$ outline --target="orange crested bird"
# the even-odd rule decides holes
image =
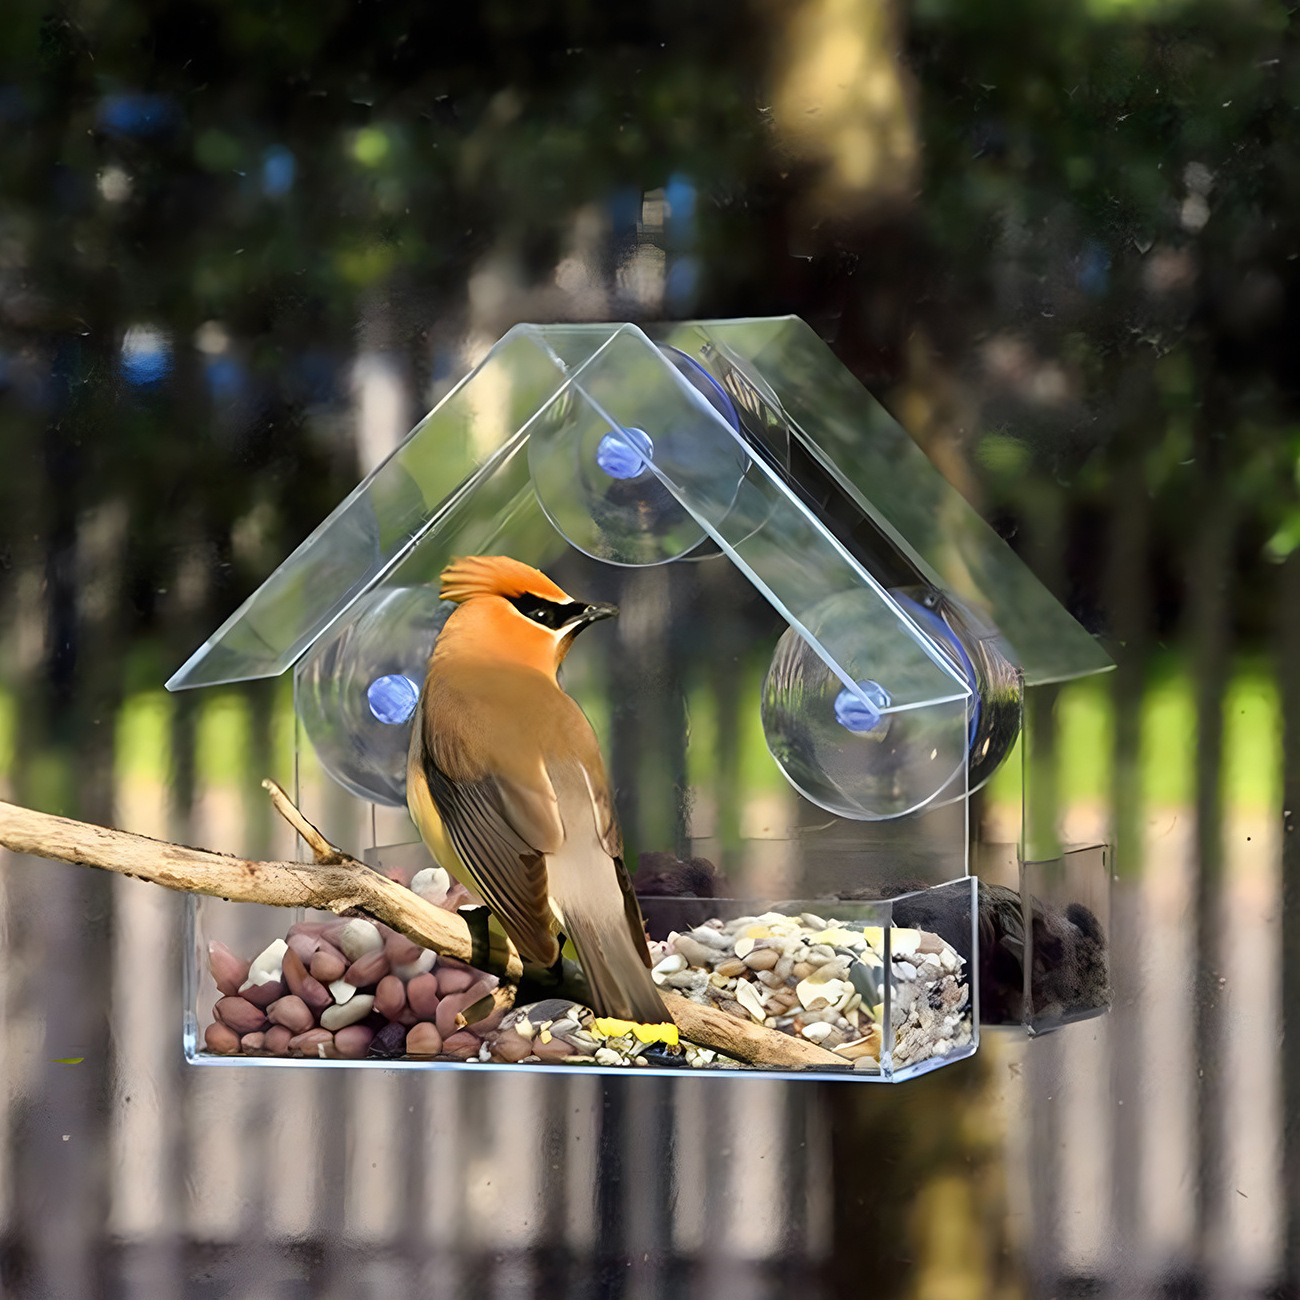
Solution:
[[[671,1021],[653,981],[644,923],[622,857],[622,840],[598,743],[585,714],[558,684],[556,672],[581,629],[618,613],[614,605],[577,602],[538,570],[505,556],[458,558],[441,575],[441,596],[457,604],[436,641],[415,715],[408,760],[407,799],[412,818],[438,861],[485,900],[526,963],[550,968],[560,959],[559,933],[572,941],[587,979],[596,1014],[646,1023]]]

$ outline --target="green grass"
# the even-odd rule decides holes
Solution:
[[[1225,694],[1222,790],[1226,808],[1264,812],[1281,806],[1281,716],[1276,679],[1267,661],[1243,659],[1237,663]],[[1192,680],[1184,665],[1172,659],[1157,666],[1142,703],[1139,770],[1143,803],[1150,807],[1186,806],[1193,801],[1197,728]],[[1063,686],[1057,706],[1059,792],[1063,804],[1108,800],[1112,787],[1114,728],[1113,677],[1104,675]],[[197,764],[200,781],[209,785],[241,786],[262,775],[247,771],[251,725],[248,699],[238,691],[213,691],[201,702],[197,727]],[[129,693],[118,714],[115,737],[115,772],[119,779],[167,781],[173,699],[162,689]],[[746,665],[738,744],[741,790],[750,796],[783,791],[785,783],[764,742],[759,710],[760,668]],[[689,698],[690,741],[687,753],[690,783],[706,790],[712,788],[718,748],[716,703],[706,688],[696,687]],[[294,722],[291,678],[287,674],[275,692],[272,717],[273,775],[291,789],[294,771]],[[67,776],[36,756],[29,765],[25,783],[38,789],[42,806],[67,803]],[[18,710],[14,692],[0,690],[0,779],[13,776]],[[1019,744],[991,781],[988,794],[996,802],[1018,802],[1021,796]],[[607,751],[609,721],[602,702],[588,700],[588,711]],[[313,754],[302,755],[307,768],[316,767]]]
[[[1243,659],[1236,665],[1224,696],[1224,745],[1221,787],[1226,808],[1261,811],[1279,807],[1281,788],[1281,718],[1276,681],[1267,663]],[[1139,765],[1142,799],[1147,806],[1186,806],[1194,801],[1197,727],[1193,682],[1182,664],[1170,660],[1157,666],[1142,702]],[[1113,677],[1102,675],[1062,686],[1057,701],[1057,774],[1062,804],[1109,800],[1113,781],[1114,727]],[[989,784],[989,795],[996,802],[1015,802],[1021,799],[1019,745]]]
[[[1109,798],[1112,782],[1114,735],[1114,719],[1111,701],[1111,673],[1082,679],[1063,688],[1058,698],[1056,716],[1058,732],[1057,765],[1059,788],[1071,802],[1100,801]]]
[[[170,732],[173,701],[162,689],[135,693],[127,697],[119,710],[115,735],[115,774],[119,780],[153,780],[161,784],[167,780],[171,740]]]
[[[201,707],[196,728],[196,773],[201,784],[207,786],[239,786],[253,777],[248,768],[251,732],[248,699],[233,691],[216,691],[211,694]]]
[[[271,744],[272,772],[265,774],[271,776],[292,794],[294,785],[294,752],[296,719],[293,704],[293,673],[287,673],[278,681],[275,692],[271,725]]]
[[[1224,757],[1222,787],[1225,805],[1236,809],[1257,811],[1278,809],[1281,805],[1282,738],[1280,706],[1276,681],[1263,665],[1243,666],[1234,678],[1227,694],[1224,717]]]
[[[766,664],[746,663],[740,670],[744,675],[738,719],[737,754],[741,790],[750,795],[768,795],[790,789],[768,749],[763,729],[759,703]],[[687,703],[690,729],[687,756],[688,780],[692,786],[707,791],[715,788],[720,742],[716,701],[707,684],[699,683],[690,691]]]
[[[1143,699],[1140,750],[1141,793],[1148,806],[1186,806],[1194,799],[1194,761],[1197,730],[1194,698],[1190,676],[1180,667],[1161,673],[1148,689]]]
[[[0,691],[0,780],[7,780],[11,777],[13,766],[17,724],[17,711],[16,702],[12,693],[8,691]]]

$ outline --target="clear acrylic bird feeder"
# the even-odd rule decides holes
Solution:
[[[1027,692],[1108,668],[1111,661],[802,321],[786,318],[680,323],[647,331],[631,325],[517,325],[167,683],[175,690],[293,673],[299,751],[294,794],[327,835],[403,881],[434,865],[404,809],[409,716],[447,606],[438,601],[437,576],[455,555],[506,554],[542,569],[577,598],[618,603],[622,616],[583,634],[561,673],[601,738],[661,982],[698,1002],[820,1046],[823,1055],[799,1075],[899,1080],[974,1052],[984,1017],[1041,1030],[1106,1007],[1107,866],[1101,846],[1064,849],[1055,837],[1023,834],[1011,855],[1022,875],[999,891],[973,877],[972,796],[1011,754],[1033,786],[1033,745],[1020,743]],[[520,1016],[498,1016],[473,1045],[444,1008],[437,1040],[455,1049],[413,1057],[372,1003],[342,1052],[319,1033],[290,1055],[267,1055],[266,1028],[204,1042],[218,992],[208,971],[207,941],[217,939],[249,960],[285,931],[284,915],[202,899],[192,905],[194,956],[187,989],[187,1047],[192,1059],[271,1063],[338,1060],[422,1068],[484,1063],[582,1069],[694,1067],[708,1074],[740,1068],[723,1053],[674,1055],[598,1031],[573,1008],[546,1006],[548,1029],[495,1042]],[[445,964],[407,977],[406,1021],[432,998],[456,1002],[471,975]],[[338,922],[319,942],[337,949]]]

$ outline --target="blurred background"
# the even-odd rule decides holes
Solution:
[[[1061,692],[1054,705],[1059,805],[1068,823],[1116,844],[1112,1014],[1035,1041],[990,1032],[977,1058],[900,1088],[746,1081],[397,1075],[184,1068],[180,1054],[180,899],[136,882],[31,859],[0,856],[0,1292],[17,1297],[598,1296],[1300,1296],[1300,1039],[1289,995],[1300,997],[1300,852],[1291,811],[1300,792],[1300,57],[1290,9],[1274,0],[1002,0],[806,0],[618,5],[507,0],[444,7],[397,0],[8,0],[0,9],[0,787],[22,804],[232,852],[291,852],[257,785],[291,764],[288,682],[167,697],[160,684],[513,322],[801,314],[1117,660],[1117,672]],[[718,718],[720,753],[758,744],[752,719]]]

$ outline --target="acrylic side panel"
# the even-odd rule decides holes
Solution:
[[[980,1022],[977,911],[978,882],[972,877],[923,891],[902,894],[891,900],[890,926],[882,935],[888,1006],[886,1015],[888,1052],[881,1066],[896,1081],[918,1076],[944,1064],[973,1054],[978,1048]]]
[[[313,969],[348,941],[349,921],[321,913],[300,914],[193,897],[188,901],[184,1047],[189,1061],[205,1064],[395,1069],[534,1068],[597,1072],[670,1067],[693,1074],[900,1081],[971,1054],[979,1044],[972,946],[974,881],[966,880],[877,902],[829,900],[650,899],[645,903],[656,983],[683,996],[822,1049],[803,1067],[749,1068],[712,1049],[691,1048],[674,1058],[559,998],[460,1027],[455,1018],[495,981],[447,959],[401,961],[403,939],[358,958],[356,964],[387,956],[382,977],[356,975],[357,990],[317,1007],[301,967],[291,975],[286,945]],[[279,949],[284,963],[269,980],[259,970]]]
[[[1109,940],[1111,884],[1110,849],[1101,839],[1102,826],[1084,826],[1096,839],[1080,839],[1078,819],[1072,818],[1072,792],[1062,780],[1060,707],[1062,688],[1051,684],[1027,691],[1023,731],[1022,818],[1019,885],[1024,1024],[1033,1034],[1105,1012],[1111,1004]]]
[[[1052,860],[1022,862],[1021,887],[1025,941],[1024,982],[1025,1026],[1035,1035],[1109,1011],[1112,999],[1109,946],[1111,884],[1110,847],[1097,845],[1065,851]]]

